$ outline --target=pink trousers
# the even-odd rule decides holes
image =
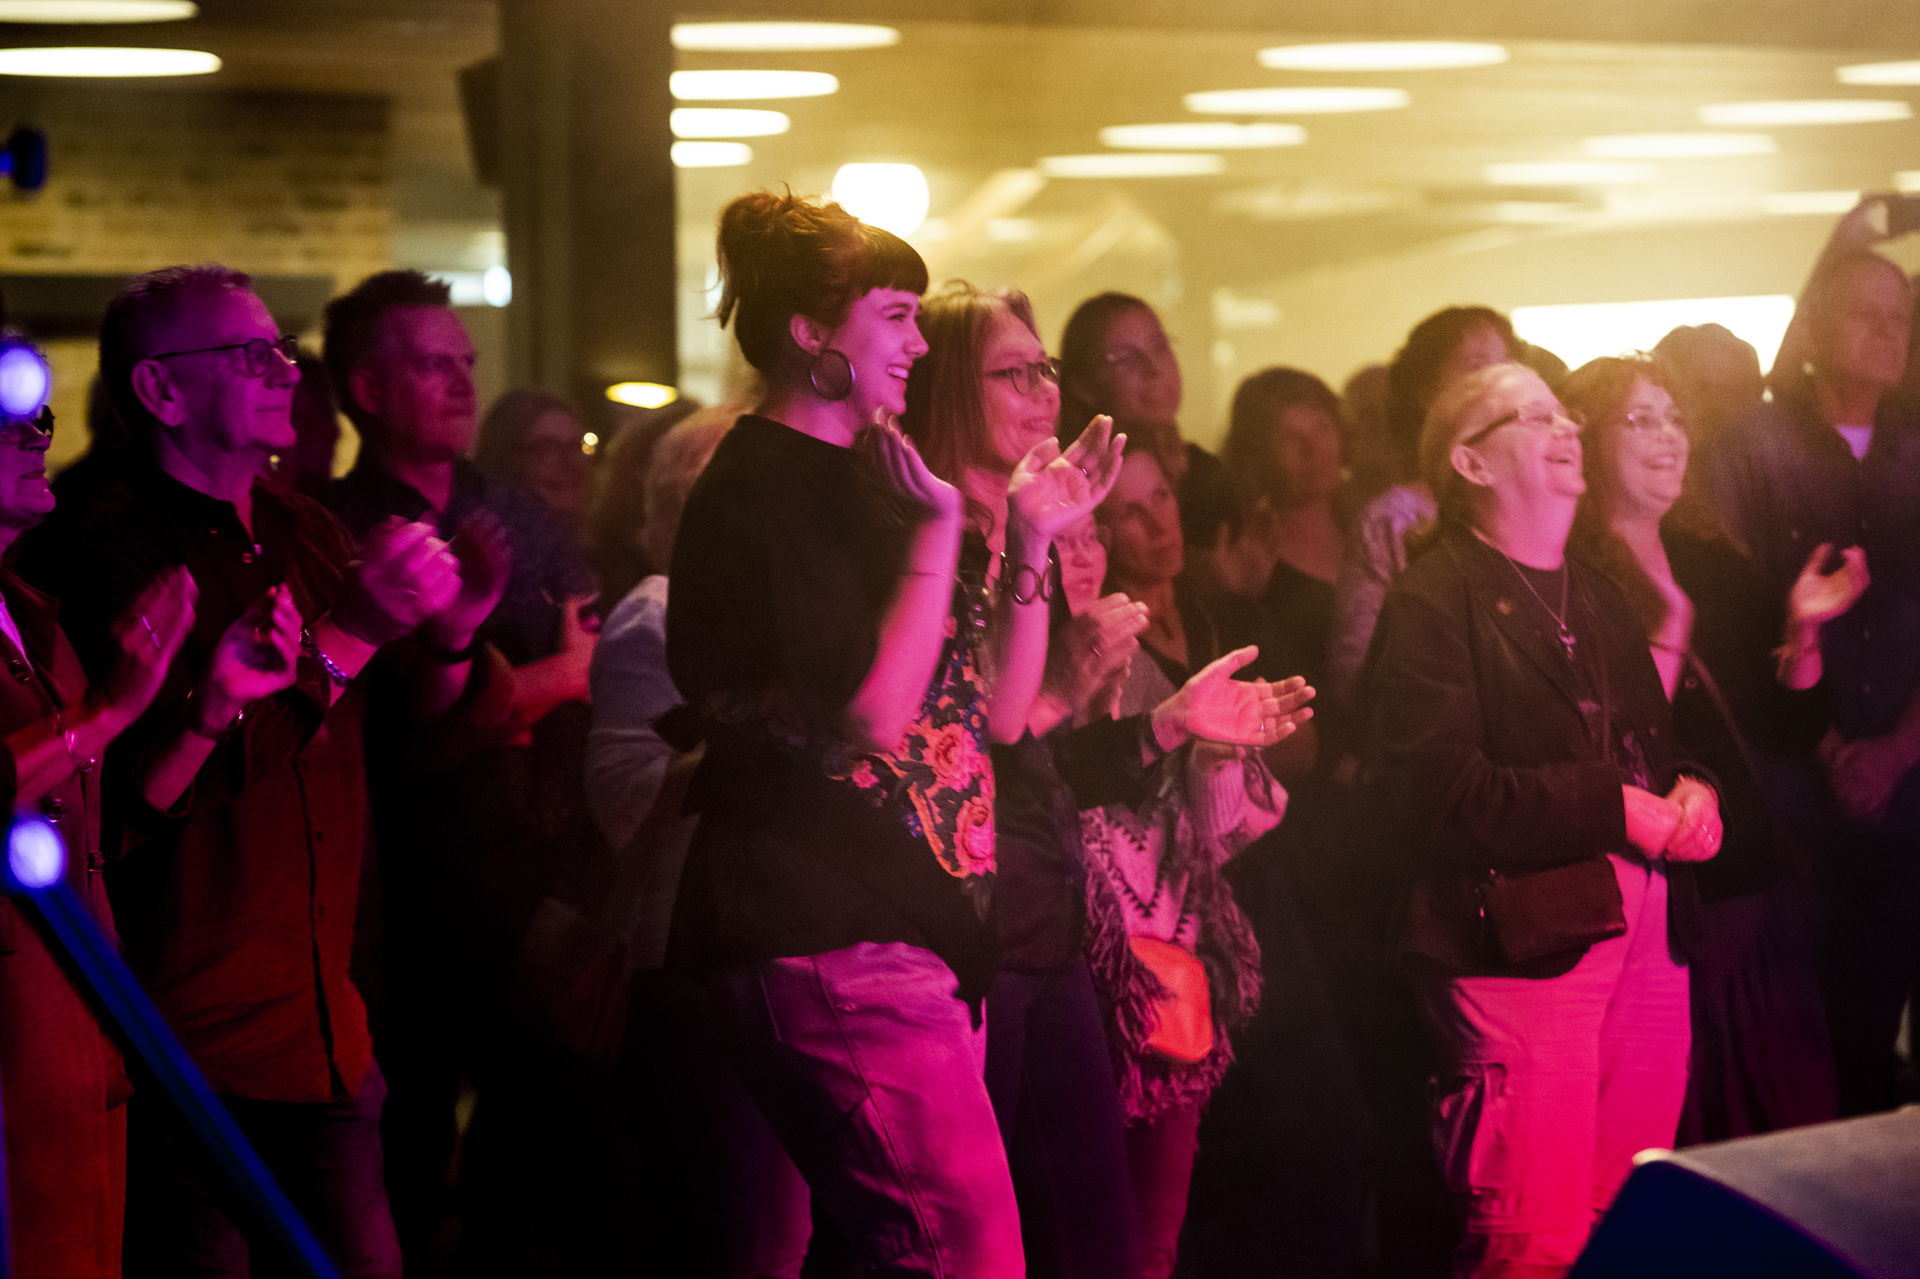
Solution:
[[[1667,880],[1663,869],[1636,857],[1611,858],[1623,895],[1628,932],[1591,948],[1571,971],[1549,979],[1423,973],[1415,977],[1422,1015],[1444,1062],[1432,1085],[1432,1134],[1444,1174],[1463,1211],[1465,1231],[1452,1268],[1455,1279],[1557,1279],[1568,1271],[1641,1150],[1672,1145],[1685,1089],[1690,1034],[1687,972],[1670,954],[1667,936]]]

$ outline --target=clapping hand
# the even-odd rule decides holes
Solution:
[[[1710,860],[1718,853],[1723,837],[1723,828],[1718,809],[1718,797],[1712,788],[1695,778],[1682,776],[1666,796],[1678,809],[1677,821],[1664,849],[1664,856],[1672,861],[1695,862]]]
[[[1139,647],[1138,638],[1148,623],[1148,608],[1117,592],[1095,602],[1082,613],[1073,617],[1050,650],[1045,688],[1068,705],[1077,719],[1111,709],[1102,705],[1103,696],[1109,704]]]
[[[1821,543],[1809,557],[1790,590],[1788,598],[1789,628],[1814,628],[1843,615],[1854,605],[1871,583],[1864,549],[1856,546],[1841,550],[1841,565],[1829,574],[1822,571],[1833,549],[1832,543]]]
[[[1266,747],[1286,739],[1313,716],[1309,703],[1316,693],[1302,677],[1294,677],[1275,685],[1265,680],[1237,681],[1231,676],[1257,658],[1258,647],[1248,646],[1229,653],[1204,667],[1153,713],[1153,731],[1163,749],[1172,749],[1188,737],[1231,744]]]
[[[377,647],[418,630],[422,623],[447,609],[461,589],[461,565],[449,548],[426,523],[403,523],[396,519],[383,523],[369,535],[350,570],[347,593],[332,611],[334,620],[346,631]]]
[[[197,587],[187,569],[177,566],[164,570],[147,585],[111,626],[116,654],[105,685],[104,707],[124,725],[138,718],[150,704],[164,680],[172,661],[194,624]]]
[[[423,638],[447,650],[465,650],[476,632],[497,607],[507,586],[512,559],[508,537],[499,521],[486,512],[476,512],[465,520],[445,548],[455,566],[454,590],[445,606],[425,620],[420,628]]]
[[[1009,522],[1019,522],[1035,543],[1043,545],[1090,513],[1105,498],[1119,476],[1127,437],[1113,432],[1111,417],[1099,414],[1075,442],[1063,451],[1052,436],[1033,446],[1016,466],[1008,483]]]
[[[296,678],[302,619],[289,587],[283,583],[270,589],[229,625],[216,642],[201,693],[205,701],[209,728],[221,728],[247,707],[290,686]]]
[[[890,416],[877,412],[873,422],[860,430],[855,442],[887,489],[926,519],[958,518],[964,504],[958,489],[929,470],[915,447]]]

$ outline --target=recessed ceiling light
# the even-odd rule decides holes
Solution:
[[[923,171],[911,163],[862,163],[841,164],[832,179],[830,191],[833,200],[862,221],[904,237],[911,235],[925,222],[930,208],[930,190]]]
[[[1193,112],[1219,114],[1314,114],[1356,112],[1405,108],[1412,99],[1405,90],[1394,88],[1352,87],[1272,87],[1267,88],[1197,92],[1185,96],[1184,105]]]
[[[108,47],[40,47],[0,49],[0,75],[51,77],[119,78],[199,75],[218,71],[223,63],[213,53],[179,49]]]
[[[1608,159],[1664,159],[1754,156],[1774,154],[1778,148],[1770,135],[1750,133],[1678,132],[1664,133],[1598,136],[1585,139],[1584,148],[1590,156]]]
[[[1913,117],[1907,102],[1896,100],[1852,99],[1735,102],[1703,106],[1699,112],[1702,122],[1712,126],[1759,127],[1877,122],[1903,120]]]
[[[1766,213],[1779,215],[1836,215],[1850,212],[1859,202],[1861,193],[1856,190],[1833,190],[1772,193],[1761,197],[1761,207]]]
[[[785,21],[757,22],[694,22],[673,24],[670,35],[672,47],[685,51],[722,52],[772,52],[853,50],[893,46],[901,41],[898,29],[881,25],[831,22]]]
[[[692,139],[772,136],[787,132],[790,127],[790,117],[779,111],[745,108],[674,108],[670,114],[670,127],[675,137]]]
[[[1894,181],[1895,189],[1904,193],[1911,193],[1920,192],[1920,170],[1900,171],[1894,175]]]
[[[1636,184],[1654,181],[1658,175],[1654,167],[1643,163],[1596,161],[1550,161],[1546,162],[1518,162],[1489,164],[1484,171],[1486,180],[1493,185],[1523,186],[1600,185]]]
[[[1235,123],[1223,121],[1187,121],[1183,122],[1113,126],[1101,129],[1099,136],[1102,144],[1110,147],[1156,149],[1246,149],[1295,146],[1306,142],[1306,130],[1299,125],[1276,123]]]
[[[679,392],[675,387],[665,384],[642,381],[614,383],[606,388],[605,394],[608,399],[614,402],[645,409],[657,409],[672,403],[679,398]]]
[[[745,143],[726,141],[679,141],[672,144],[671,159],[674,166],[685,168],[733,167],[750,163],[753,156],[752,148]]]
[[[1222,157],[1210,154],[1167,152],[1141,152],[1046,156],[1039,159],[1039,168],[1046,176],[1054,178],[1112,178],[1206,176],[1221,173],[1225,166]]]
[[[0,22],[74,24],[110,23],[117,24],[181,20],[196,17],[199,7],[190,0],[0,0]]]
[[[1377,71],[1445,69],[1494,65],[1508,61],[1510,55],[1503,46],[1491,43],[1436,41],[1379,41],[1367,42],[1306,44],[1262,49],[1257,56],[1260,65],[1273,69],[1311,71]]]
[[[839,86],[837,78],[827,73],[789,70],[684,70],[671,73],[670,86],[673,97],[680,100],[707,101],[770,99],[821,96],[835,93]]]
[[[1896,61],[1843,66],[1837,69],[1836,76],[1841,83],[1856,85],[1895,86],[1904,85],[1920,85],[1920,61]]]

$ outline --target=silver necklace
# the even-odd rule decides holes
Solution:
[[[1557,612],[1549,605],[1511,557],[1501,550],[1502,556],[1509,564],[1522,584],[1554,621],[1558,640],[1570,665],[1575,661],[1577,638],[1568,625],[1570,570],[1564,559],[1561,571],[1561,597],[1560,608]]]

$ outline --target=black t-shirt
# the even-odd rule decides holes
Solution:
[[[701,814],[675,916],[669,961],[698,971],[828,951],[864,942],[905,942],[930,948],[952,967],[966,996],[983,994],[994,963],[985,899],[993,862],[993,782],[972,650],[981,606],[977,575],[962,573],[945,644],[917,719],[898,753],[861,754],[843,738],[840,717],[875,661],[881,619],[895,591],[909,530],[854,452],[751,414],[726,436],[690,496],[676,541],[667,625],[668,663],[675,684],[704,720],[708,749],[690,801]]]

